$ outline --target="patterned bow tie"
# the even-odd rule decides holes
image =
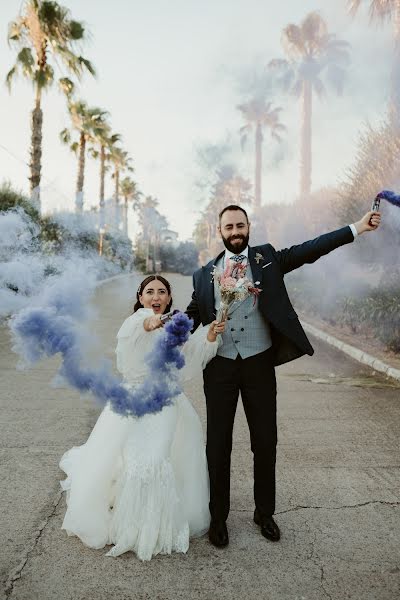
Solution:
[[[246,257],[245,255],[240,254],[238,255],[234,255],[230,257],[230,261],[231,260],[237,263],[241,263]]]

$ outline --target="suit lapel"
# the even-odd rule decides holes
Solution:
[[[216,310],[215,309],[214,280],[213,282],[213,271],[217,262],[221,259],[224,254],[223,250],[218,256],[203,267],[204,287],[204,299],[208,316],[212,314],[212,318],[215,319]]]
[[[256,258],[256,248],[249,247],[248,258],[249,256],[249,262],[253,278],[253,282],[256,288],[262,280],[263,273],[262,270],[262,264],[260,264],[260,261],[256,261],[255,256]],[[256,282],[260,282],[257,285]]]

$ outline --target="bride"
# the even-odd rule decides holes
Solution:
[[[59,465],[68,477],[60,483],[67,494],[67,508],[62,527],[68,534],[78,536],[88,547],[99,548],[113,544],[107,555],[115,557],[132,550],[142,560],[149,560],[153,555],[188,551],[189,537],[204,535],[209,525],[209,503],[208,476],[201,424],[197,414],[184,394],[180,394],[170,406],[164,407],[158,414],[148,414],[139,418],[119,416],[106,405],[85,444],[71,449],[63,455]],[[170,283],[161,276],[150,275],[140,284],[133,314],[124,321],[117,335],[117,367],[129,388],[141,384],[148,375],[145,356],[152,352],[156,338],[160,335],[162,325],[161,316],[170,310],[172,303]],[[198,329],[184,346],[185,366],[182,370],[183,379],[190,379],[215,356],[224,324],[215,321],[209,327]]]

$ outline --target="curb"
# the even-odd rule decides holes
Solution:
[[[379,372],[383,373],[387,376],[399,381],[400,381],[400,370],[390,366],[379,359],[369,354],[362,351],[357,348],[346,343],[302,320],[302,325],[305,331],[311,334],[321,340],[335,347],[357,361],[370,367]]]

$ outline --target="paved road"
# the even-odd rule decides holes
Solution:
[[[232,509],[228,523],[232,543],[224,550],[214,549],[205,538],[193,541],[187,555],[161,556],[143,564],[130,553],[116,559],[106,558],[104,550],[88,550],[76,538],[67,538],[60,529],[66,500],[60,496],[58,459],[67,448],[84,442],[97,417],[98,410],[90,401],[80,399],[75,392],[48,386],[58,361],[52,359],[29,373],[16,373],[16,357],[12,354],[6,329],[0,330],[1,457],[0,564],[3,586],[0,598],[15,600],[124,600],[228,599],[234,598],[284,600],[398,600],[400,580],[400,477],[399,473],[400,387],[391,387],[380,377],[320,343],[315,343],[316,355],[305,357],[278,369],[279,407],[278,496],[277,520],[283,532],[280,544],[267,543],[252,522],[252,468],[248,432],[242,408],[237,413],[234,444]],[[115,333],[129,309],[138,280],[134,277],[100,287],[95,300],[98,311],[93,327],[100,337],[100,351],[112,358]],[[190,278],[171,276],[177,305],[183,307],[190,291]],[[205,413],[200,380],[187,390],[204,422]]]

